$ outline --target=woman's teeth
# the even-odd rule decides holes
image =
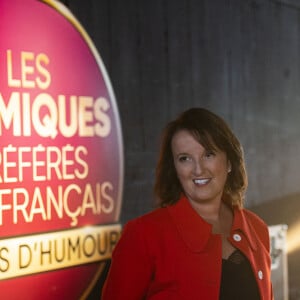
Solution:
[[[198,185],[203,185],[209,182],[209,179],[196,179],[195,178],[194,183]]]

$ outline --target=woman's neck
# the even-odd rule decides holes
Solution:
[[[219,202],[213,203],[214,202],[206,203],[195,203],[194,201],[190,201],[192,206],[202,219],[203,219],[208,223],[212,225],[213,233],[218,234],[223,234],[227,235],[230,231],[232,223],[233,217],[233,213],[231,209],[224,202],[220,200]]]

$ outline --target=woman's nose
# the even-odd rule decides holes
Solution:
[[[201,174],[203,170],[203,161],[201,160],[197,160],[199,161],[195,161],[194,166],[194,171],[193,169],[195,175]]]

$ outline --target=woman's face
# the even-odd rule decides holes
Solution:
[[[210,201],[221,201],[222,196],[227,177],[231,167],[230,163],[227,158],[226,153],[218,150],[209,151],[211,150],[205,149],[187,130],[180,130],[172,137],[172,150],[175,167],[177,175],[185,194],[190,201],[194,201],[198,203],[202,203]]]

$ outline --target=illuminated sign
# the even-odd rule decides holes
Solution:
[[[120,235],[121,227],[118,223],[122,199],[123,177],[123,149],[120,122],[116,103],[110,82],[100,57],[86,32],[70,12],[59,2],[52,0],[0,0],[0,273],[1,299],[78,299],[85,296],[98,277]]]

